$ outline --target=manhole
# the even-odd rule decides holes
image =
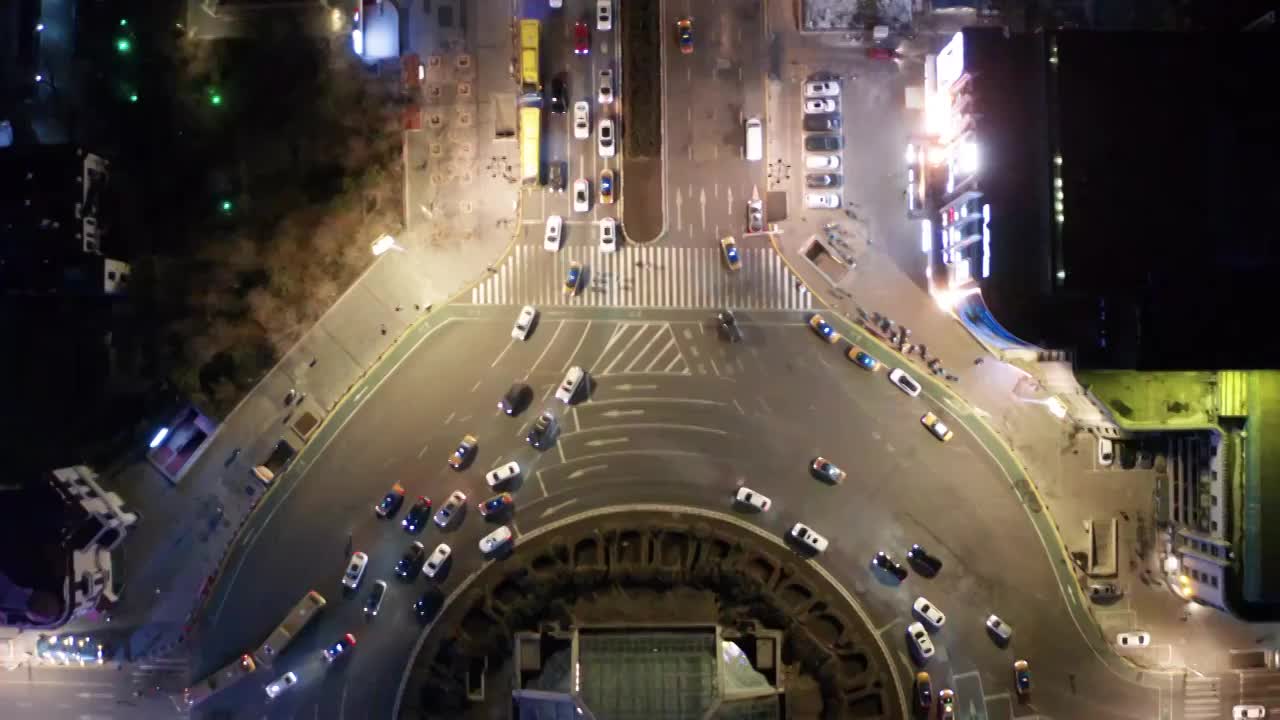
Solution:
[[[468,111],[462,111],[457,114],[458,124],[463,127],[469,127],[472,125],[473,115]]]
[[[469,82],[459,82],[457,87],[458,97],[472,97],[472,84]]]
[[[429,154],[433,157],[442,157],[444,153],[444,146],[439,143],[431,143],[429,146]]]
[[[427,125],[433,129],[438,129],[442,128],[444,124],[444,117],[438,113],[432,113],[428,118]]]
[[[456,63],[458,69],[467,69],[471,67],[471,57],[468,53],[457,56]]]

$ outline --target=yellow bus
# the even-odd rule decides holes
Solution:
[[[539,67],[540,59],[540,21],[529,19],[520,20],[520,71],[522,90],[526,93],[539,92],[541,88]]]
[[[530,107],[526,106],[519,109],[521,172],[522,182],[526,185],[537,185],[540,181],[540,137],[541,109],[537,107]]]
[[[305,595],[273,631],[264,643],[252,655],[257,664],[269,668],[279,654],[283,652],[292,641],[311,621],[326,604],[326,600],[317,592],[313,590]]]

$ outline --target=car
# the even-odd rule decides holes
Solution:
[[[564,192],[566,185],[565,178],[567,174],[566,169],[566,162],[562,161],[552,161],[548,163],[548,187],[551,191],[558,192]]]
[[[368,556],[365,552],[356,551],[352,555],[342,580],[342,585],[346,588],[353,590],[358,589],[366,569],[368,561]]]
[[[1232,720],[1259,720],[1267,717],[1266,707],[1262,705],[1252,704],[1250,705],[1234,705],[1232,711]]]
[[[808,135],[804,141],[804,150],[811,152],[832,152],[841,150],[843,146],[843,142],[841,136],[837,135]]]
[[[922,715],[926,716],[933,707],[933,694],[930,675],[927,672],[921,671],[916,673],[914,685],[914,691],[913,695],[916,712]]]
[[[900,56],[897,51],[892,49],[879,47],[869,47],[866,52],[867,57],[871,59],[883,59],[892,60],[896,59]]]
[[[945,624],[946,618],[945,614],[923,596],[919,596],[915,601],[913,605],[913,610],[919,618],[928,623],[935,631],[941,628]]]
[[[556,252],[560,250],[562,246],[563,217],[559,215],[551,215],[546,219],[544,235],[544,250],[551,252]]]
[[[549,0],[549,7],[552,9],[559,9],[563,7],[563,0]]]
[[[617,243],[616,220],[610,217],[605,217],[600,220],[599,225],[599,251],[602,253],[613,253],[617,248]]]
[[[526,408],[533,398],[533,390],[529,385],[521,383],[513,383],[498,402],[496,406],[508,416],[516,416]]]
[[[459,443],[455,450],[448,458],[448,464],[452,469],[460,471],[469,466],[476,456],[478,447],[478,440],[474,435],[466,434]]]
[[[1013,632],[1013,628],[995,614],[991,614],[985,621],[985,625],[989,632],[998,643],[1002,645],[1007,644],[1011,639]]]
[[[815,114],[832,113],[837,111],[837,104],[834,98],[811,98],[804,101],[804,114]]]
[[[583,271],[581,263],[573,260],[568,268],[563,288],[564,295],[573,295],[577,293],[582,283],[583,277]]]
[[[905,580],[908,575],[907,570],[894,560],[885,551],[879,551],[873,558],[872,563],[872,567],[889,573],[899,582]]]
[[[838,187],[842,185],[842,175],[835,173],[819,173],[806,175],[806,186],[810,188],[823,188]]]
[[[508,492],[503,492],[478,504],[478,509],[482,517],[490,517],[496,515],[505,511],[512,507],[514,503],[513,496]]]
[[[438,588],[430,587],[425,591],[413,605],[413,610],[419,622],[428,622],[433,619],[443,605],[445,597]]]
[[[577,21],[573,27],[574,51],[574,55],[584,56],[589,54],[590,50],[590,32],[587,23],[583,21]]]
[[[820,553],[826,550],[829,544],[827,539],[802,523],[797,523],[790,529],[790,535],[799,542],[815,552]]]
[[[526,340],[536,319],[537,313],[536,308],[530,305],[525,305],[521,310],[513,326],[511,334],[512,338],[518,340],[522,341]]]
[[[832,154],[808,154],[806,157],[805,169],[816,170],[837,170],[840,166],[840,156]]]
[[[565,75],[561,73],[553,77],[550,87],[550,111],[555,114],[563,114],[567,108],[566,94],[567,96],[567,85]]]
[[[598,100],[599,104],[604,105],[611,104],[614,100],[614,78],[612,69],[607,68],[599,71],[598,78]]]
[[[841,335],[831,326],[827,323],[821,315],[816,313],[809,318],[808,323],[818,336],[826,340],[828,343],[835,344],[841,339]]]
[[[1088,594],[1091,600],[1098,602],[1103,602],[1117,599],[1123,596],[1124,592],[1122,588],[1117,584],[1112,582],[1099,582],[1097,583],[1091,583],[1088,587]]]
[[[908,561],[919,568],[923,568],[931,575],[938,573],[941,569],[943,564],[941,560],[927,551],[925,548],[918,544],[913,544],[911,548],[906,554]]]
[[[834,192],[805,193],[805,207],[812,209],[838,209],[840,206],[840,199],[838,194]]]
[[[841,129],[842,125],[841,117],[837,114],[829,113],[824,114],[817,114],[805,115],[802,122],[803,130],[807,132],[818,132],[837,131]]]
[[[676,24],[678,45],[682,54],[691,54],[694,52],[693,23],[691,16],[678,20]]]
[[[919,396],[921,389],[920,385],[912,378],[901,369],[895,368],[890,372],[888,377],[890,381],[911,397],[915,397]]]
[[[402,521],[402,526],[405,531],[411,534],[415,534],[419,532],[425,524],[430,515],[432,507],[432,501],[428,498],[424,496],[419,496]]]
[[[851,346],[846,353],[847,357],[857,365],[868,371],[876,371],[880,366],[880,362],[856,346]]]
[[[841,484],[847,478],[847,473],[822,456],[818,456],[812,460],[811,467],[811,472],[821,479],[834,484]]]
[[[599,121],[598,128],[598,150],[600,157],[605,158],[613,157],[616,152],[613,120],[609,118],[604,118]]]
[[[807,82],[804,87],[804,94],[805,98],[833,98],[840,96],[840,88],[838,82],[833,80],[819,80]]]
[[[720,240],[723,257],[728,267],[732,272],[741,269],[742,264],[740,254],[734,237],[730,236],[726,236]]]
[[[384,580],[379,580],[374,582],[374,586],[366,600],[364,610],[366,617],[377,617],[387,589],[387,584]]]
[[[460,490],[455,490],[449,497],[445,503],[436,513],[433,520],[438,527],[445,528],[449,526],[460,508],[465,504],[468,496]]]
[[[512,530],[509,526],[504,525],[497,528],[485,536],[478,543],[479,550],[482,554],[487,555],[492,553],[511,542],[513,538]]]
[[[599,202],[603,204],[613,204],[615,199],[614,186],[614,174],[613,170],[607,168],[601,171],[599,182]]]
[[[590,211],[590,187],[589,180],[584,178],[580,178],[574,181],[573,190],[573,211],[580,213],[585,213]]]
[[[955,716],[955,692],[948,688],[939,691],[938,696],[938,720],[953,720]]]
[[[914,622],[907,626],[906,631],[907,638],[911,648],[916,654],[921,664],[926,664],[935,652],[934,646],[924,626],[919,622]]]
[[[574,137],[577,139],[587,139],[590,135],[590,113],[589,104],[584,101],[579,101],[574,104],[573,109],[573,119]]]
[[[1112,439],[1108,438],[1099,437],[1097,444],[1097,456],[1099,465],[1105,467],[1110,467],[1114,459],[1114,443]]]
[[[544,411],[534,422],[527,435],[526,440],[533,447],[540,450],[547,449],[550,445],[556,426],[556,420],[550,411]]]
[[[1149,632],[1143,631],[1133,631],[1131,632],[1119,633],[1116,637],[1116,643],[1118,647],[1126,649],[1129,648],[1140,648],[1150,646],[1151,640],[1151,636]]]
[[[743,336],[740,327],[736,321],[736,316],[728,309],[718,311],[717,320],[719,330],[729,342],[740,342]]]
[[[1013,666],[1015,685],[1015,689],[1019,698],[1024,698],[1030,695],[1032,684],[1028,662],[1024,660],[1021,659],[1014,661]]]
[[[403,503],[405,495],[405,490],[401,485],[397,483],[387,492],[379,503],[374,508],[376,516],[382,518],[389,518],[394,516]]]
[[[322,652],[322,656],[324,660],[330,663],[341,657],[352,647],[356,646],[356,638],[352,633],[347,633],[331,645],[325,648]]]
[[[612,29],[612,9],[611,0],[597,0],[597,30],[602,31],[608,31]]]
[[[448,561],[451,555],[451,550],[450,546],[444,543],[440,543],[432,552],[422,567],[422,572],[429,578],[434,578]]]
[[[286,673],[276,680],[266,686],[265,691],[269,699],[274,699],[297,683],[298,679],[295,673],[291,671]]]
[[[943,442],[947,442],[953,438],[954,432],[947,427],[937,416],[936,414],[931,411],[923,415],[920,420],[923,426],[934,436],[939,440]]]
[[[736,492],[734,501],[751,506],[763,512],[768,510],[771,505],[771,500],[767,497],[751,489],[744,486],[739,488]]]
[[[520,465],[515,461],[510,461],[486,474],[485,479],[490,488],[495,488],[506,483],[520,475]]]
[[[586,373],[581,367],[576,365],[570,367],[566,372],[565,376],[555,392],[555,398],[567,405],[571,404],[577,394],[579,389],[586,380]]]
[[[748,213],[748,231],[752,233],[762,232],[764,229],[764,222],[763,207],[762,200],[752,200],[747,203]]]
[[[414,541],[405,551],[395,567],[395,575],[401,579],[410,580],[416,577],[419,568],[425,554],[425,549],[422,543]]]

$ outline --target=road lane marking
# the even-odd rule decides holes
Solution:
[[[502,350],[491,364],[491,368],[494,368],[498,364],[513,345],[515,341],[513,339],[508,342],[506,347]]]
[[[523,379],[527,381],[532,374],[553,346],[557,337],[566,322],[561,320],[557,325],[552,337],[542,352],[530,367]]]
[[[542,479],[542,471],[540,470],[534,473],[545,498],[548,494],[545,485]]]
[[[578,342],[562,370],[563,371],[567,371],[572,364],[575,357],[585,341],[591,327],[592,321],[588,321],[585,329],[584,329]]]
[[[676,343],[673,336],[669,341],[655,356],[643,372],[647,373],[653,371],[654,367],[661,359]],[[667,367],[669,369],[674,363],[680,359],[680,353],[677,348],[676,357]]]
[[[477,380],[476,382],[471,389],[470,392],[474,393],[480,386],[482,382],[483,381]]]
[[[563,444],[557,439],[556,443],[556,447],[562,464],[566,463],[565,455],[564,453]]]
[[[746,415],[745,411],[739,403],[736,397],[733,401],[733,404],[742,415]]]
[[[616,444],[622,443],[626,443],[630,441],[629,437],[621,437],[619,438],[609,438],[597,440],[587,441],[586,445],[593,447]]]
[[[618,353],[614,360],[605,369],[604,374],[610,373],[614,365],[621,361],[633,344],[643,335],[644,331],[650,327],[657,327],[659,326],[646,324],[638,326],[637,331],[634,336]]]
[[[611,410],[603,413],[603,417],[615,418],[620,417],[637,416],[645,414],[645,410],[641,409],[636,409],[632,410]]]
[[[640,390],[655,390],[659,387],[656,385],[622,384],[616,386],[616,389],[623,391]],[[596,401],[592,404],[600,404],[604,402],[619,402],[617,401]],[[646,401],[653,400],[646,397]]]
[[[571,409],[571,413],[574,419],[575,431],[580,431],[581,426],[578,414],[578,410],[576,406]]]
[[[667,367],[662,371],[665,373],[670,373],[673,367],[683,359],[680,355],[677,355]],[[689,374],[687,367],[681,374],[685,375]]]
[[[561,503],[550,507],[544,510],[539,514],[539,518],[545,518],[556,512],[577,502],[577,498],[573,498]]]
[[[425,443],[422,448],[416,457],[420,460],[427,451],[429,446]]]
[[[611,334],[604,348],[591,367],[598,367],[605,356],[616,342],[618,338],[625,334],[628,324],[621,323],[617,323],[614,330]]]
[[[450,413],[448,417],[445,419],[443,424],[447,425],[451,423],[454,418],[456,414],[456,411]]]
[[[718,367],[713,358],[708,358],[708,360],[711,364],[712,369],[714,373],[718,376],[722,375],[721,374]]]

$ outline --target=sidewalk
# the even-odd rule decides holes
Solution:
[[[487,275],[512,243],[519,189],[516,184],[485,172],[480,166],[492,153],[492,122],[481,118],[470,131],[476,153],[463,165],[454,164],[453,172],[471,177],[469,184],[447,180],[448,189],[441,193],[441,216],[414,218],[394,250],[380,257],[233,411],[175,486],[140,457],[102,478],[105,486],[118,492],[143,518],[124,544],[122,601],[106,615],[75,619],[61,633],[89,633],[108,641],[112,653],[109,670],[124,662],[162,670],[157,681],[168,692],[178,692],[188,682],[183,664],[196,641],[190,633],[205,594],[230,550],[238,530],[267,490],[249,472],[283,436],[300,448],[305,442],[288,424],[305,410],[323,420],[364,373],[375,364],[415,321]],[[488,0],[482,10],[474,8],[468,23],[473,29],[464,44],[461,32],[441,33],[422,16],[424,3],[408,3],[402,12],[410,16],[410,44],[450,38],[451,62],[464,52],[466,42],[487,50],[470,54],[472,66],[464,71],[480,97],[509,86],[505,53],[493,49],[509,46],[507,23],[477,22],[476,18],[506,17],[511,8],[500,0]],[[9,657],[25,657],[34,650],[37,634],[25,633],[14,638]],[[294,388],[306,398],[295,407],[285,407],[281,400]],[[432,231],[445,218],[446,232]],[[418,51],[425,59],[431,49]]]

